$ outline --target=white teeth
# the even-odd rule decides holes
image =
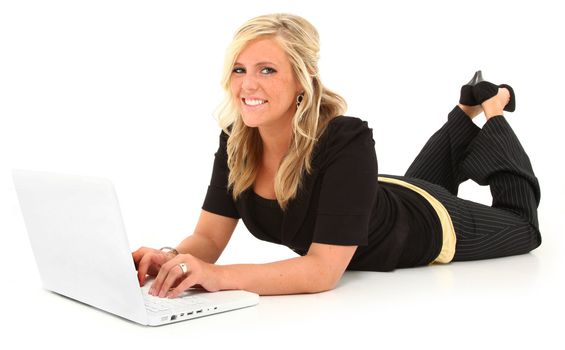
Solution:
[[[244,97],[244,102],[247,106],[248,105],[254,106],[263,104],[267,102],[266,100],[250,99],[245,99]]]

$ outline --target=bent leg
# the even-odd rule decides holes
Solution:
[[[461,165],[461,170],[471,179],[481,185],[489,185],[493,199],[492,207],[508,211],[524,218],[538,229],[537,209],[540,199],[540,189],[538,181],[534,174],[529,158],[506,119],[501,115],[488,120],[477,137],[473,141],[469,148],[469,153]]]
[[[446,199],[450,205],[450,214],[456,228],[457,243],[454,261],[485,259],[526,253],[541,245],[541,235],[539,231],[537,209],[540,198],[540,189],[538,181],[534,174],[529,158],[511,127],[503,116],[496,116],[488,120],[479,133],[469,145],[466,157],[460,165],[460,171],[480,185],[489,185],[493,199],[491,207],[455,197]]]
[[[456,196],[460,184],[468,179],[466,175],[460,171],[460,164],[466,157],[468,152],[467,149],[469,145],[479,133],[481,129],[474,124],[469,116],[468,116],[457,106],[448,114],[448,121],[430,138],[408,169],[405,176],[420,179],[443,187]]]

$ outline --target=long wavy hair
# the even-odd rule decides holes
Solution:
[[[314,26],[302,17],[289,14],[271,14],[257,17],[248,21],[237,30],[232,41],[227,50],[224,65],[222,85],[226,93],[224,100],[218,108],[216,116],[220,126],[229,136],[227,143],[228,166],[229,168],[228,187],[232,192],[234,200],[243,192],[252,186],[256,178],[260,165],[262,153],[262,143],[257,128],[247,127],[244,123],[238,107],[239,100],[231,94],[230,83],[235,61],[247,44],[254,39],[272,36],[286,53],[291,63],[295,76],[303,88],[303,99],[297,108],[292,120],[293,133],[289,149],[280,164],[274,179],[274,188],[277,201],[282,210],[286,209],[288,202],[295,197],[300,187],[304,172],[311,173],[311,159],[315,144],[330,120],[345,113],[347,106],[344,98],[324,87],[318,73],[319,45],[319,35]]]

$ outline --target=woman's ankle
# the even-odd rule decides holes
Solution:
[[[503,111],[510,98],[510,92],[505,88],[499,88],[497,95],[496,95],[482,103],[482,107],[484,111],[485,116],[487,120],[497,116],[503,115]]]
[[[459,103],[458,106],[468,117],[472,119],[478,115],[483,111],[483,109],[480,105],[476,106],[472,106],[464,105]]]

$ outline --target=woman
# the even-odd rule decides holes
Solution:
[[[140,283],[144,284],[148,275],[156,277],[149,294],[173,298],[188,288],[198,285],[209,291],[243,289],[265,295],[321,292],[334,288],[345,270],[389,271],[397,268],[506,256],[529,252],[541,243],[536,212],[540,197],[539,186],[527,156],[503,115],[503,109],[513,111],[515,100],[513,90],[507,85],[498,86],[482,80],[479,71],[461,90],[460,103],[449,113],[448,120],[431,138],[403,177],[382,176],[377,179],[377,164],[371,128],[359,118],[341,116],[347,107],[343,98],[322,86],[317,67],[319,44],[317,31],[309,22],[297,16],[278,14],[253,18],[238,30],[227,53],[223,83],[227,94],[219,113],[222,130],[211,181],[195,231],[176,247],[158,250],[142,247],[133,253]],[[257,265],[215,265],[235,228],[240,217],[253,235],[264,240],[288,246],[301,256],[292,259]],[[468,179],[490,186],[493,197],[492,208],[456,197],[458,185]],[[484,112],[487,121],[481,130],[470,119]]]

